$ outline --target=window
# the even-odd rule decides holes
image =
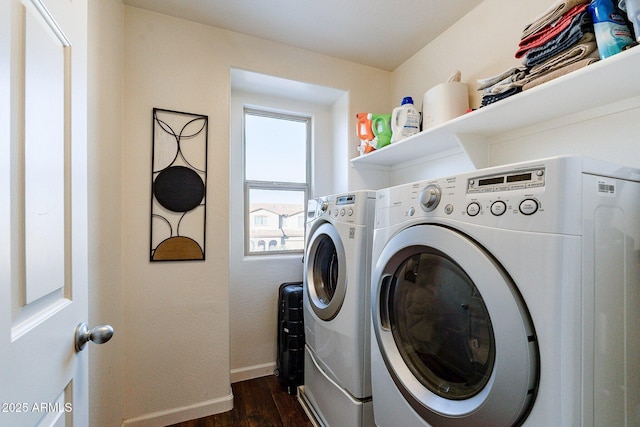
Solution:
[[[245,254],[283,253],[302,252],[304,245],[304,217],[308,191],[311,118],[307,117],[284,114],[245,108],[244,113],[245,238]]]
[[[268,226],[268,218],[269,217],[260,215],[261,216],[255,216],[254,225],[258,226],[262,225],[263,226]]]

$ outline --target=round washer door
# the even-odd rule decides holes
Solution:
[[[346,267],[344,246],[336,228],[331,223],[323,223],[314,232],[309,241],[305,261],[308,298],[310,305],[317,316],[323,320],[331,320],[337,315],[343,303],[346,292]]]
[[[372,280],[372,301],[374,333],[388,371],[403,396],[418,414],[432,426],[510,426],[519,424],[527,415],[534,401],[538,378],[538,350],[530,317],[514,284],[501,266],[477,243],[459,232],[437,225],[420,225],[403,230],[389,240],[377,261]]]

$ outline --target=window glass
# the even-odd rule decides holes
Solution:
[[[301,252],[304,247],[305,210],[307,199],[309,175],[309,156],[311,120],[309,117],[275,113],[253,109],[245,109],[244,115],[245,203],[245,254]]]
[[[250,114],[245,114],[245,179],[248,180],[307,183],[307,118],[297,118],[278,116],[274,117]]]
[[[304,246],[304,222],[301,223],[299,219],[305,216],[305,190],[282,190],[249,188],[249,245],[250,252],[281,251],[301,251]]]

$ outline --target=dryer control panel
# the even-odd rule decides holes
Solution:
[[[458,175],[429,179],[382,189],[377,192],[375,228],[381,228],[405,222],[436,221],[463,223],[504,229],[576,234],[581,232],[581,212],[584,176],[587,172],[601,176],[611,176],[618,173],[615,166],[593,161],[586,161],[583,157],[563,156],[466,172]],[[602,188],[588,188],[599,197],[614,199],[614,192],[607,193],[608,183],[612,181],[601,177]]]
[[[508,173],[501,173],[482,176],[469,178],[467,182],[467,194],[503,191],[518,190],[540,187],[544,187],[545,183],[545,168],[542,167],[526,171],[519,171]]]
[[[511,210],[527,216],[537,213],[540,208],[540,203],[536,198],[527,197],[516,202],[518,207],[510,205],[515,202],[508,199],[509,191],[520,190],[527,190],[545,187],[545,167],[541,166],[527,170],[521,170],[502,172],[485,175],[468,177],[467,182],[466,192],[473,200],[466,206],[466,214],[470,217],[475,217],[483,211],[482,201],[478,197],[485,195],[490,197],[487,211],[494,216],[500,216]]]

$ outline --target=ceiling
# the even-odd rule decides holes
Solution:
[[[483,0],[257,0],[123,0],[124,4],[149,10],[252,36],[293,46],[389,71],[394,70]]]

